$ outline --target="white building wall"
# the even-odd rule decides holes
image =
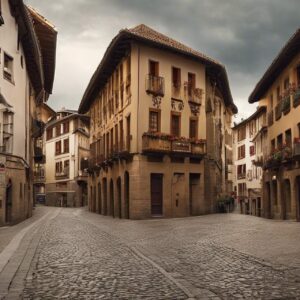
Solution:
[[[26,145],[26,130],[28,130],[29,121],[27,117],[29,113],[28,109],[29,103],[29,81],[26,70],[24,55],[21,43],[19,43],[19,50],[18,47],[18,26],[14,18],[10,13],[9,4],[7,0],[2,0],[2,15],[5,23],[0,28],[0,47],[1,51],[0,58],[0,91],[8,103],[13,106],[12,109],[14,111],[13,142],[13,151],[11,153],[25,158],[28,160],[29,156]],[[4,53],[8,54],[9,56],[13,58],[13,80],[11,82],[4,78],[3,74],[4,62]],[[3,126],[3,120],[0,113],[0,122]],[[21,56],[23,61],[23,68],[21,65]],[[2,146],[2,141],[1,139],[0,144]]]

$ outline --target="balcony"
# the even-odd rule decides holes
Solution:
[[[159,133],[148,132],[143,134],[142,141],[142,149],[143,153],[148,154],[156,154],[165,155],[163,154],[177,155],[191,157],[203,157],[206,153],[206,140],[193,140],[185,138],[177,138],[167,134]]]
[[[146,91],[147,93],[157,97],[157,96],[162,97],[164,96],[164,78],[162,77],[152,75],[148,74],[146,80]]]
[[[201,105],[202,103],[202,89],[198,88],[196,88],[190,87],[188,84],[188,99],[189,103],[197,105]]]
[[[246,173],[244,172],[242,173],[237,174],[237,179],[239,180],[247,178],[246,177]]]
[[[284,115],[288,114],[290,111],[291,106],[291,102],[290,95],[286,96],[284,99],[283,97],[282,104],[282,108],[281,108]]]
[[[275,119],[276,121],[280,119],[282,114],[282,103],[281,101],[276,105],[275,110]]]
[[[55,174],[55,178],[58,179],[65,179],[69,178],[69,168],[65,168],[62,172],[56,172]]]
[[[293,159],[293,154],[292,149],[291,147],[287,145],[283,145],[280,149],[274,149],[266,160],[263,165],[263,169],[277,169],[282,165],[291,163]]]
[[[172,97],[173,99],[182,100],[183,98],[183,94],[182,90],[181,85],[180,83],[174,84],[173,82],[172,87]]]
[[[300,158],[300,138],[295,138],[294,141],[294,152],[293,154],[295,158]]]
[[[293,106],[296,107],[300,104],[300,87],[297,88],[299,89],[296,89],[294,94],[293,97]]]
[[[170,152],[171,150],[171,142],[168,137],[168,135],[163,134],[157,135],[159,134],[155,135],[154,132],[152,137],[149,133],[149,135],[146,133],[145,133],[142,138],[142,144],[143,152],[155,152],[159,153]]]
[[[34,160],[37,164],[38,162],[40,163],[44,163],[45,161],[45,155],[43,153],[43,148],[40,146],[34,146]]]
[[[262,167],[263,165],[264,160],[263,159],[263,155],[257,155],[255,159],[252,161],[254,165],[258,167]]]
[[[33,173],[34,179],[34,183],[44,183],[45,181],[45,172],[44,168],[38,168],[36,169],[35,169]]]
[[[274,111],[273,110],[269,112],[268,115],[268,126],[272,126],[274,122]]]

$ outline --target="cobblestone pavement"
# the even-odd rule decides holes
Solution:
[[[82,209],[63,209],[56,217],[49,221],[44,230],[26,280],[23,299],[300,299],[300,224],[295,222],[282,222],[235,214],[202,216],[182,219],[159,219],[140,221],[119,220],[90,213]]]

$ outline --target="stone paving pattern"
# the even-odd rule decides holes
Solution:
[[[60,214],[49,223],[43,234],[27,279],[23,299],[300,299],[300,224],[295,222],[282,222],[235,214],[202,216],[182,219],[160,219],[137,221],[114,219],[90,213],[81,209],[63,209]]]

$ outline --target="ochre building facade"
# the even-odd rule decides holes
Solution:
[[[300,37],[300,31],[299,28],[279,53],[256,86],[249,98],[250,103],[258,102],[260,106],[267,106],[267,133],[264,137],[267,150],[263,158],[263,215],[268,218],[300,220],[300,111],[300,51],[299,47]]]
[[[230,130],[231,115],[237,110],[232,100],[225,69],[221,64],[159,33],[144,25],[140,25],[132,29],[124,29],[113,39],[86,90],[79,108],[79,113],[88,113],[91,119],[90,130],[90,143],[91,149],[89,171],[89,210],[96,212],[121,218],[140,219],[160,216],[167,217],[180,217],[204,214],[215,211],[216,204],[213,196],[225,191],[225,157],[224,152],[217,154],[208,139],[217,139],[224,150],[225,144],[225,127]],[[209,174],[216,184],[211,186],[204,174]],[[221,186],[220,190],[215,189],[217,185]]]

